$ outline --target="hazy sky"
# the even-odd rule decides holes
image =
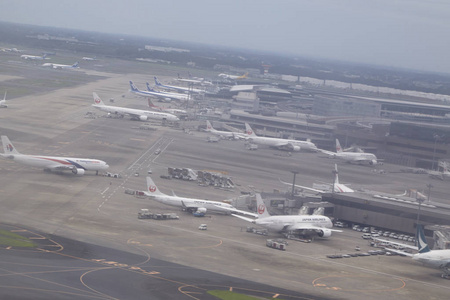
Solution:
[[[450,72],[450,0],[265,0],[158,0],[0,0],[0,20],[22,23],[80,29],[93,31],[121,33],[229,46],[291,53],[309,57],[325,58],[423,70]]]

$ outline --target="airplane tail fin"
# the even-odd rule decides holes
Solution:
[[[4,96],[3,101],[7,101],[6,100],[7,91],[6,90]]]
[[[131,81],[129,81],[130,85],[131,91],[139,91],[135,84]]]
[[[251,137],[256,137],[256,135],[248,123],[245,123],[246,130],[246,134]]]
[[[156,76],[154,76],[154,80],[156,85],[159,86],[163,85],[161,84]]]
[[[439,161],[438,166],[439,167],[441,167],[443,172],[447,172],[449,171],[448,169],[448,165],[446,161]],[[6,94],[5,92],[5,96],[6,98]],[[4,99],[5,101],[5,98]]]
[[[146,179],[147,179],[147,194],[154,196],[162,195],[166,195],[161,192],[160,192],[158,188],[151,178],[151,177],[148,176]]]
[[[424,234],[423,225],[419,224],[417,224],[417,241],[418,249],[419,253],[425,253],[430,251],[430,249],[428,245]]]
[[[206,125],[206,131],[210,132],[215,129],[213,127],[209,120],[206,120],[207,127]]]
[[[148,107],[155,108],[156,108],[156,107],[150,98],[148,98]]]
[[[104,106],[105,105],[104,103],[98,95],[94,92],[93,91],[94,104],[96,105],[100,105]]]
[[[341,153],[342,151],[342,149],[340,143],[338,139],[336,139],[336,153]]]
[[[263,218],[270,217],[270,215],[264,202],[262,199],[260,194],[256,192],[255,197],[256,195],[257,209],[257,214],[259,218]]]
[[[2,134],[1,139],[3,147],[4,154],[20,154],[13,145],[7,136],[3,136]]]
[[[47,54],[44,54],[42,57],[44,60],[47,56]]]
[[[75,62],[72,66],[73,68],[77,68],[79,63],[80,62]]]
[[[147,82],[146,81],[147,90],[151,92],[155,92],[156,91],[151,88],[149,83]]]

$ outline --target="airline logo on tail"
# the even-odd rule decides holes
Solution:
[[[156,186],[149,186],[148,190],[153,193],[154,192],[156,191]]]
[[[155,75],[154,80],[156,85],[161,86],[163,85],[159,82],[159,81]]]
[[[428,252],[430,251],[429,247],[427,244],[422,225],[417,225],[417,240],[419,253],[423,253]]]
[[[96,104],[100,104],[101,101],[100,98],[96,97],[95,96],[94,101]]]
[[[258,207],[258,214],[262,215],[265,211],[265,209],[266,209],[264,204],[260,204]]]
[[[12,145],[11,144],[7,144],[6,147],[6,149],[10,152],[12,152],[14,149]]]
[[[340,143],[338,139],[336,139],[336,151],[337,153],[342,152],[342,149]]]
[[[130,85],[132,91],[138,91],[138,89],[132,81],[129,81]]]

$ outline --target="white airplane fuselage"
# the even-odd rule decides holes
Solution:
[[[164,120],[173,121],[179,121],[179,118],[177,116],[167,113],[150,111],[135,109],[112,106],[100,105],[93,104],[92,106],[98,109],[109,113],[121,115],[127,114],[129,115],[136,116],[139,120],[144,121],[148,119]]]
[[[29,166],[47,169],[56,169],[60,167],[65,168],[74,168],[95,171],[106,170],[109,166],[103,161],[94,159],[74,158],[60,157],[44,156],[17,154],[9,154],[4,156],[9,159],[11,159],[21,164]]]
[[[291,226],[297,225],[301,225],[317,227],[326,228],[332,228],[333,224],[329,218],[324,216],[304,215],[283,215],[281,216],[271,216],[269,217],[256,219],[254,223],[261,226],[265,227],[271,230],[279,232],[284,231],[289,231]]]
[[[361,163],[365,162],[371,164],[377,164],[377,158],[374,154],[368,153],[345,152],[344,152],[342,152],[334,154],[335,157],[351,163]]]
[[[412,256],[413,259],[431,267],[438,268],[442,267],[448,264],[450,264],[450,249],[445,249],[443,250],[432,250],[428,252],[424,253],[419,253]]]
[[[222,209],[219,207],[226,207],[231,209],[235,208],[231,205],[226,203],[206,200],[191,198],[182,197],[165,195],[154,195],[150,193],[146,192],[146,196],[147,195],[157,201],[167,205],[179,207],[198,207],[205,208],[209,211],[213,211],[218,212],[230,214],[229,210]]]
[[[292,150],[298,149],[301,150],[317,151],[317,147],[312,143],[307,141],[291,140],[278,138],[262,137],[256,136],[258,137],[249,137],[248,140],[256,144],[265,145],[273,147],[281,147],[285,146],[288,147],[292,147]]]
[[[209,132],[215,135],[224,137],[229,138],[245,138],[245,134],[236,132],[220,131],[213,129],[209,130],[206,131]]]

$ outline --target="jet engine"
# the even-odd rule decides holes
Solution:
[[[140,121],[147,121],[148,117],[143,115],[140,115],[139,118]]]
[[[196,212],[199,213],[206,213],[207,209],[203,207],[199,207],[201,208],[197,208]]]
[[[72,170],[72,171],[75,175],[80,176],[84,175],[85,174],[85,170],[83,169],[75,168],[73,169]]]
[[[326,238],[331,236],[332,235],[332,231],[328,229],[320,229],[322,230],[318,230],[317,233],[319,237],[323,237]]]
[[[297,152],[301,150],[301,147],[299,146],[293,146],[293,151],[296,152]]]

